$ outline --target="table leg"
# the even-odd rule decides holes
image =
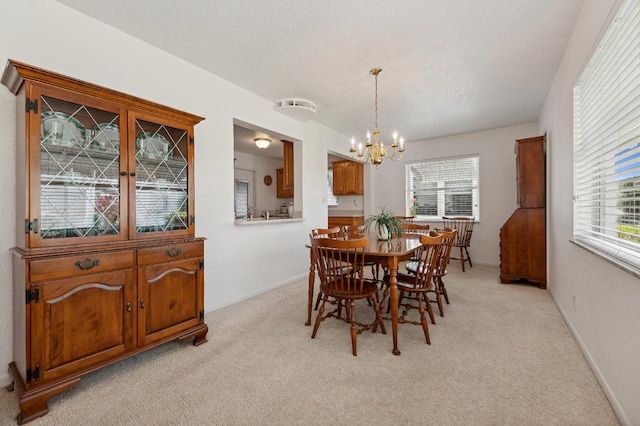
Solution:
[[[313,300],[314,291],[315,273],[315,258],[313,249],[310,249],[310,262],[308,284],[308,318],[305,324],[307,326],[311,326],[311,319]]]
[[[389,284],[390,296],[389,300],[391,313],[393,342],[393,349],[392,354],[397,355],[401,354],[398,348],[398,283],[397,279],[398,263],[398,258],[394,257],[390,257],[388,262],[389,274]]]

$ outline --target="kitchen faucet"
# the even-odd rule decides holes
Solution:
[[[253,220],[253,216],[252,212],[258,212],[263,218],[264,216],[267,221],[269,218],[269,214],[268,210],[265,210],[264,212],[254,207],[249,207],[247,211],[249,215],[249,219],[252,220]]]

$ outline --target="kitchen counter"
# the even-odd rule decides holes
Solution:
[[[268,220],[264,218],[255,218],[251,220],[243,218],[239,218],[235,220],[234,224],[240,226],[250,226],[263,225],[276,224],[291,223],[302,222],[305,220],[302,218],[276,217],[270,217]]]

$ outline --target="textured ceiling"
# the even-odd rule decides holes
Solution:
[[[316,120],[346,135],[361,138],[374,127],[374,79],[368,71],[375,66],[384,69],[378,78],[380,132],[386,141],[396,128],[408,142],[530,122],[537,118],[584,0],[201,0],[57,0],[62,3],[215,74],[272,101],[284,98],[301,98],[310,100],[318,106]]]

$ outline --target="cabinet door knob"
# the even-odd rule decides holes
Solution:
[[[135,177],[136,175],[136,173],[135,172],[131,172],[130,175],[131,177]]]
[[[132,308],[132,304],[131,303],[127,303],[126,305],[127,309],[127,312],[131,312]]]
[[[140,301],[140,305],[142,309],[145,307],[145,303],[144,299],[141,299]]]
[[[127,174],[127,172],[125,171],[123,171],[121,172],[120,173],[121,176],[126,176]]]

